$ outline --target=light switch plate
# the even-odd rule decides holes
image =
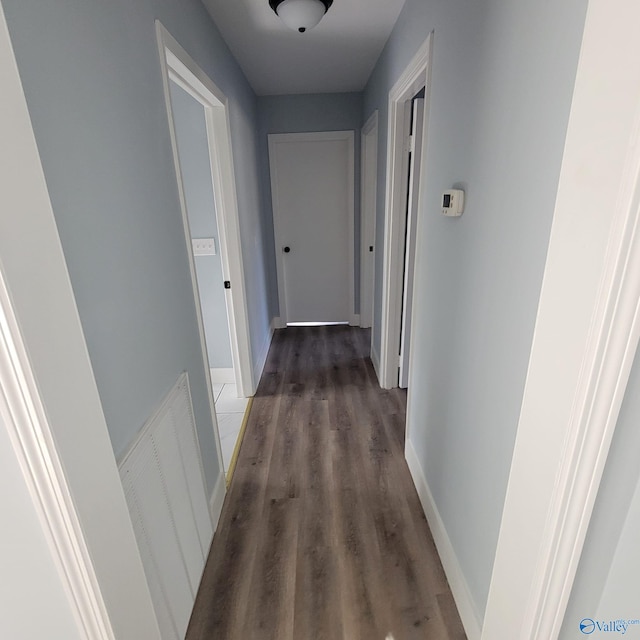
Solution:
[[[211,237],[212,238],[196,238],[192,239],[192,244],[194,256],[216,255],[216,251],[215,238]]]

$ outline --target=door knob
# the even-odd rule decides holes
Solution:
[[[285,246],[283,249],[284,253],[289,253],[291,250],[289,246]]]

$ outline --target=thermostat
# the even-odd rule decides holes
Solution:
[[[462,215],[464,208],[464,190],[453,189],[444,192],[442,196],[442,214],[446,216],[455,217]]]

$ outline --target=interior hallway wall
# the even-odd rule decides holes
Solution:
[[[209,493],[220,473],[208,402],[166,113],[154,20],[160,21],[228,97],[253,354],[255,360],[269,338],[265,260],[259,192],[256,97],[203,5],[197,0],[152,0],[100,2],[96,0],[2,0],[70,275],[115,454],[120,456],[183,370],[188,372]]]
[[[267,96],[258,97],[260,154],[261,160],[262,208],[264,216],[265,245],[268,249],[270,310],[272,318],[279,315],[278,293],[270,174],[269,170],[268,133],[298,133],[351,130],[355,131],[354,158],[355,162],[354,201],[355,207],[354,236],[355,286],[355,310],[359,313],[360,270],[359,266],[360,194],[360,130],[362,126],[363,97],[361,93],[340,93],[336,94],[318,94]]]
[[[424,208],[419,212],[414,306],[413,355],[409,387],[409,436],[453,549],[480,625],[486,604],[529,355],[553,211],[587,1],[571,0],[561,3],[541,3],[530,0],[433,0],[408,0],[364,92],[364,119],[378,108],[380,125],[377,224],[377,246],[383,240],[387,141],[388,93],[429,32],[433,30],[432,80],[426,156],[423,165]],[[466,209],[461,219],[446,218],[439,214],[440,193],[455,186],[466,190]],[[374,309],[374,350],[379,357],[380,340],[382,252],[376,255],[376,287]]]

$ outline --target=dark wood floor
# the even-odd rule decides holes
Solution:
[[[187,640],[364,640],[461,639],[466,638],[404,459],[403,448],[406,395],[401,390],[380,390],[368,353],[369,331],[340,326],[336,327],[291,328],[277,331],[251,412],[240,454],[206,567],[187,635]]]

